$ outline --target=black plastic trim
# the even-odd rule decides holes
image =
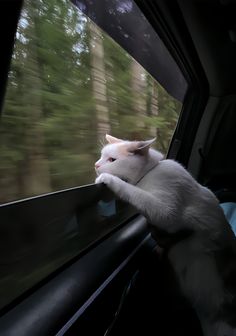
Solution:
[[[56,336],[60,336],[64,335],[67,331],[83,314],[89,306],[89,305],[93,303],[94,299],[95,301],[101,293],[112,281],[129,263],[134,257],[143,245],[148,243],[150,240],[151,234],[149,234],[131,253],[110,275],[88,299],[71,318],[59,331],[56,335]]]
[[[33,336],[52,335],[56,334],[99,287],[122,263],[137,247],[145,238],[149,233],[145,219],[141,215],[138,219],[134,220],[122,228],[83,257],[78,261],[41,288],[5,315],[0,320],[0,336]]]

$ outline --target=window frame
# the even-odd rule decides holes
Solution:
[[[209,96],[209,85],[206,76],[199,59],[186,25],[179,5],[171,0],[160,1],[156,2],[144,2],[141,0],[134,0],[141,10],[148,18],[150,23],[163,41],[178,65],[188,83],[188,89],[184,99],[181,113],[177,123],[176,129],[172,138],[167,156],[168,158],[176,160],[187,167],[191,151],[201,118],[202,118]]]

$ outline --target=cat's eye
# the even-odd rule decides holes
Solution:
[[[109,158],[108,159],[109,162],[113,162],[117,159],[111,157]]]

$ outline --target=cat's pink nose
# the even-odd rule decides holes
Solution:
[[[99,164],[95,163],[95,168],[97,169],[101,166]]]

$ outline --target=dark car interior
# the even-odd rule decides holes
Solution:
[[[62,265],[58,265],[54,271],[23,291],[2,304],[0,312],[0,336],[93,335],[99,336],[138,335],[153,335],[198,336],[202,335],[201,326],[195,313],[181,293],[172,270],[166,258],[167,248],[162,247],[162,236],[157,243],[149,231],[148,224],[144,218],[122,204],[117,203],[122,212],[122,223],[110,231],[106,231],[98,219],[96,204],[110,193],[104,186],[92,185],[84,188],[77,188],[0,206],[0,268],[2,273],[7,265],[13,268],[25,266],[15,263],[14,254],[20,253],[20,242],[30,232],[33,241],[34,234],[40,237],[39,245],[34,248],[39,251],[43,246],[57,244],[57,240],[46,241],[42,229],[47,222],[55,221],[58,230],[71,220],[80,220],[82,224],[79,230],[84,234],[88,217],[94,224],[94,239],[76,255],[69,256]],[[185,78],[187,85],[187,91],[184,95],[182,112],[169,149],[168,157],[176,160],[185,166],[198,181],[212,190],[221,202],[236,202],[236,159],[234,153],[236,117],[236,15],[236,3],[232,0],[164,0],[146,1],[136,0],[136,4],[161,39],[174,60],[170,65],[178,78],[177,84],[173,84],[172,78],[160,79],[176,96],[182,96],[186,87],[181,80]],[[23,2],[15,0],[9,1],[5,0],[0,2],[1,30],[0,100],[3,105],[17,22]],[[107,6],[105,1],[74,1],[75,5],[85,8],[88,16],[93,14],[93,8],[97,6]],[[92,17],[104,30],[108,28],[101,17]],[[153,65],[150,60],[145,66],[152,72]],[[145,62],[141,53],[137,57],[141,64]],[[24,232],[19,228],[24,224]],[[63,243],[61,249],[63,254]]]

